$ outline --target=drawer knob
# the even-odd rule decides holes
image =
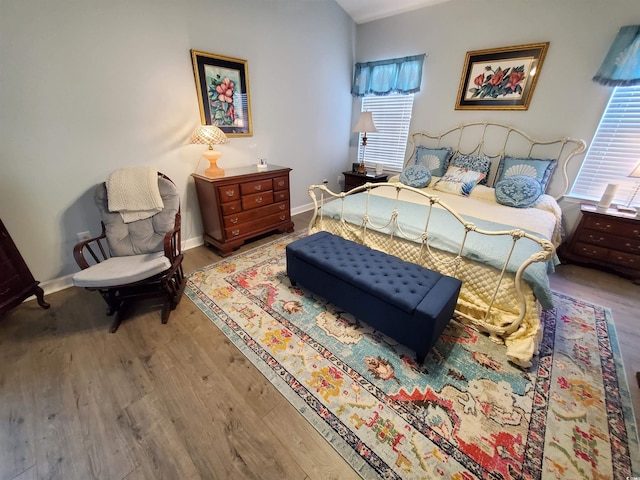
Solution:
[[[286,214],[285,216],[284,214],[280,216],[280,218],[283,222],[286,218]]]
[[[235,212],[236,210],[236,206],[231,206],[229,210],[232,212]]]
[[[233,197],[235,192],[235,190],[233,189],[229,189],[226,191],[226,195],[229,197]]]
[[[279,208],[280,210],[284,210],[285,209],[285,205],[280,205]]]
[[[255,200],[255,202],[259,204],[262,203],[263,199],[262,197],[256,197]]]
[[[262,187],[262,185],[258,184],[260,185],[257,185],[254,187],[256,191],[261,191]]]
[[[238,236],[240,234],[240,230],[238,228],[237,230],[233,230],[232,233],[233,236]]]
[[[278,184],[279,187],[283,187],[285,184],[285,182],[283,181],[279,181]]]
[[[237,224],[238,220],[238,218],[236,217],[231,219],[230,218],[230,222],[233,224]]]

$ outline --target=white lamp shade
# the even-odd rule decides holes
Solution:
[[[372,112],[361,112],[358,121],[354,127],[353,132],[365,132],[363,133],[378,132],[373,121]]]
[[[629,177],[640,178],[640,163],[638,163],[632,172],[628,175]]]

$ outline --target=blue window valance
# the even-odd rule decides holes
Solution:
[[[386,95],[394,93],[408,94],[420,91],[423,65],[426,54],[421,54],[413,56],[355,64],[353,83],[351,92],[353,96],[361,97],[367,95]]]
[[[629,25],[621,28],[610,48],[608,53],[596,75],[592,78],[596,82],[608,86],[631,86],[640,85],[640,25]]]

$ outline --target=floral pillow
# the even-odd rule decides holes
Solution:
[[[485,178],[485,174],[481,172],[466,169],[453,166],[450,166],[444,176],[437,181],[433,188],[443,192],[457,194],[463,196],[468,196],[479,181]]]
[[[557,160],[553,159],[517,158],[506,156],[499,163],[495,182],[496,184],[508,176],[519,175],[525,175],[535,178],[541,183],[543,191],[546,191],[550,177],[557,164]]]
[[[399,178],[401,183],[405,184],[405,185],[417,188],[422,188],[428,186],[432,177],[431,172],[428,167],[421,165],[412,165],[405,168],[401,173]]]
[[[433,176],[441,177],[445,173],[454,151],[449,147],[433,148],[421,146],[416,147],[415,164],[421,164],[427,166],[431,172]]]
[[[495,184],[495,191],[496,201],[503,205],[518,208],[527,208],[533,206],[544,192],[541,184],[536,178],[526,175],[512,175],[506,177]]]
[[[473,171],[484,173],[484,177],[477,184],[486,184],[487,178],[488,178],[491,165],[491,159],[485,155],[464,155],[456,152],[451,161],[451,165]]]

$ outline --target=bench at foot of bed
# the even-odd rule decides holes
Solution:
[[[293,241],[286,246],[287,273],[293,285],[299,284],[317,294],[383,333],[415,351],[418,363],[422,363],[452,317],[461,287],[461,281],[324,231]]]

